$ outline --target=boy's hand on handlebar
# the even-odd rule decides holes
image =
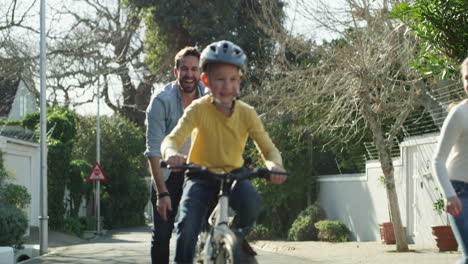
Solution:
[[[274,184],[281,184],[285,182],[287,178],[287,176],[286,175],[271,173],[268,182]],[[284,168],[281,166],[277,164],[275,164],[270,168],[268,169],[271,171],[282,172],[286,172]]]
[[[166,154],[167,154],[166,162],[169,168],[172,167],[185,165],[187,158],[186,156],[181,154],[176,151],[168,150]],[[180,171],[180,169],[171,169],[171,171]]]

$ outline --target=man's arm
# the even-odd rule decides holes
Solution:
[[[168,190],[165,183],[163,175],[163,172],[160,166],[160,157],[152,156],[154,157],[148,157],[151,172],[153,180],[154,180],[157,193],[159,193],[168,192]]]
[[[147,110],[147,116],[146,120],[147,130],[146,136],[147,142],[147,147],[145,154],[148,158],[151,174],[155,185],[156,193],[161,194],[168,191],[164,178],[163,171],[160,167],[160,144],[165,135],[166,127],[165,121],[166,113],[162,100],[158,100],[158,98],[154,97],[151,102]],[[157,198],[156,208],[160,216],[165,220],[167,220],[166,214],[167,210],[172,210],[170,195]]]
[[[148,158],[151,172],[153,179],[155,183],[156,193],[159,194],[166,192],[168,192],[168,190],[163,177],[163,172],[160,166],[160,157],[154,156]],[[161,197],[159,197],[157,199],[156,207],[159,214],[166,222],[167,220],[167,210],[172,211],[172,207],[171,200],[169,195]]]

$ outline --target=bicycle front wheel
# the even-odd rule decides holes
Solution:
[[[216,257],[214,261],[215,264],[234,264],[234,250],[233,245],[230,245],[230,243],[226,241],[222,241],[218,246],[216,254]]]

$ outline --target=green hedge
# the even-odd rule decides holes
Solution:
[[[250,241],[263,240],[270,240],[274,238],[274,234],[273,233],[270,229],[263,225],[259,224],[260,225],[256,225],[250,233],[246,238],[246,239]]]
[[[101,119],[101,166],[107,176],[108,180],[101,183],[102,193],[101,201],[102,215],[104,218],[104,228],[109,229],[141,225],[145,224],[144,211],[149,198],[149,188],[144,181],[144,176],[148,171],[142,166],[148,164],[143,154],[145,147],[145,142],[144,131],[126,119],[117,115],[111,117],[103,116]],[[95,117],[84,117],[79,120],[78,132],[75,141],[74,152],[73,154],[75,158],[85,158],[89,163],[93,164],[96,159],[96,122]]]
[[[19,247],[23,242],[23,237],[27,230],[28,226],[28,219],[26,215],[23,211],[28,205],[30,203],[31,197],[24,186],[17,185],[9,183],[7,184],[3,181],[9,176],[4,170],[2,153],[0,150],[0,246],[8,246]]]
[[[75,235],[79,237],[83,237],[84,232],[87,226],[87,223],[82,219],[86,219],[85,218],[79,217],[69,217],[64,220],[64,228],[63,230],[67,232]]]
[[[288,233],[288,240],[295,241],[306,241],[317,240],[318,231],[314,224],[319,220],[323,219],[323,211],[317,203],[312,205],[301,211],[296,219],[293,223]]]
[[[47,130],[48,152],[47,164],[48,172],[48,202],[49,224],[52,229],[57,230],[64,230],[66,207],[64,200],[65,186],[72,181],[70,171],[72,156],[72,152],[76,130],[77,117],[75,113],[67,109],[56,107],[47,108]],[[26,114],[22,121],[22,126],[29,129],[37,131],[37,135],[40,135],[39,127],[40,117],[40,112]]]
[[[21,209],[25,209],[29,204],[31,200],[31,195],[27,192],[27,188],[23,186],[14,184],[7,183],[9,184],[6,184],[0,185],[0,197],[1,203],[12,205],[16,207]]]
[[[338,242],[344,242],[349,241],[350,231],[346,225],[338,221],[328,220],[324,220],[316,223],[315,226],[319,231],[318,237],[321,241]]]
[[[84,160],[73,160],[70,164],[67,181],[67,186],[70,192],[68,201],[69,215],[72,217],[78,217],[78,214],[82,199],[84,196],[87,200],[91,199],[93,185],[87,181],[87,176],[92,169],[92,165],[88,162]]]
[[[21,125],[22,121],[21,123],[21,120],[6,120],[0,119],[0,125]]]
[[[20,209],[12,205],[0,203],[0,246],[11,246],[16,247],[20,246],[23,242],[23,237],[28,227],[28,220],[26,214]]]

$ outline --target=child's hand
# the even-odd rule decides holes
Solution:
[[[168,166],[168,167],[175,166],[181,166],[185,164],[187,159],[186,156],[179,153],[178,152],[171,149],[168,149],[166,152],[166,157],[167,155],[166,162]],[[173,169],[170,171],[180,171],[180,169]]]
[[[274,184],[281,184],[285,182],[287,178],[287,176],[282,174],[276,174],[272,173],[269,178],[268,182]],[[277,164],[275,164],[268,170],[279,172],[286,172],[284,168],[281,166]]]

